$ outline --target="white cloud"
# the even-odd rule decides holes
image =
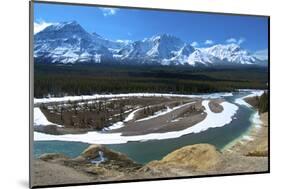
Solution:
[[[210,40],[206,40],[205,43],[206,45],[210,45],[214,44],[214,41]]]
[[[118,9],[116,8],[100,8],[100,9],[103,13],[104,16],[110,16],[115,15]]]
[[[225,41],[228,43],[237,43],[237,40],[234,38],[230,38]]]
[[[242,37],[238,39],[234,38],[230,38],[226,40],[226,43],[234,43],[239,45],[243,43],[244,41],[245,43],[245,38],[242,38]]]
[[[241,44],[245,42],[245,38],[240,38],[237,43],[240,45]]]
[[[195,41],[191,43],[191,46],[196,47],[200,44],[199,43]]]
[[[35,34],[43,30],[47,27],[55,23],[51,23],[43,21],[38,21],[40,22],[34,22],[34,34]]]
[[[259,50],[254,53],[254,56],[261,60],[268,60],[268,49],[262,49],[264,50]]]

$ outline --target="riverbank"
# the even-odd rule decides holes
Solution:
[[[53,135],[84,134],[88,132],[119,133],[123,136],[128,136],[143,135],[155,133],[162,133],[174,131],[180,131],[193,126],[205,119],[207,115],[204,109],[207,109],[202,104],[203,99],[207,97],[209,102],[208,107],[212,113],[222,113],[224,109],[221,104],[225,101],[221,98],[216,98],[218,94],[192,96],[184,95],[180,97],[175,95],[161,94],[162,96],[151,94],[156,96],[141,96],[138,94],[132,94],[137,96],[127,96],[108,98],[112,96],[102,96],[104,99],[99,98],[94,100],[85,100],[83,95],[82,100],[78,98],[69,98],[74,100],[65,102],[66,98],[58,99],[52,99],[54,102],[42,101],[40,105],[34,108],[34,131],[41,133]]]
[[[114,143],[119,144],[120,142],[124,143],[126,150],[119,148],[121,145],[113,146],[93,145],[80,154],[82,150],[77,154],[71,158],[55,154],[44,154],[39,158],[34,159],[34,175],[33,180],[35,185],[45,185],[54,184],[95,182],[129,180],[190,176],[242,173],[264,172],[268,171],[267,143],[268,133],[268,119],[267,114],[262,114],[261,119],[263,123],[259,122],[259,114],[253,114],[253,110],[239,106],[239,111],[235,111],[234,104],[228,102],[215,99],[203,100],[199,105],[205,107],[204,111],[207,115],[204,120],[192,127],[188,128],[182,132],[164,133],[141,135],[132,137],[128,136],[122,136],[117,133],[102,134],[110,138],[100,138],[100,135],[80,135],[77,140],[95,140],[96,142],[106,141],[110,144]],[[215,145],[206,144],[206,137],[215,138],[215,136],[221,136],[225,137],[229,133],[230,135],[239,137],[242,133],[236,136],[230,127],[224,127],[226,119],[226,115],[230,116],[230,121],[233,125],[233,129],[237,130],[246,123],[250,128],[247,133],[243,130],[244,135],[233,143],[227,150],[218,150],[222,148]],[[156,137],[158,139],[168,137],[174,138],[178,134],[184,134],[186,133],[197,133],[196,137],[202,137],[201,140],[193,141],[193,143],[186,143],[186,138],[192,141],[192,135],[187,135],[181,138],[177,136],[176,140],[151,140]],[[60,139],[66,141],[73,141],[74,135],[64,138],[57,136],[41,135],[40,140],[44,139],[49,140]],[[145,121],[160,121],[161,117],[167,118],[167,114],[161,114],[161,116],[155,116]],[[213,135],[212,125],[215,125],[221,129],[221,133],[217,135]],[[150,159],[143,161],[138,161],[137,157],[141,157],[145,158],[151,155]],[[176,110],[181,111],[190,105],[184,105]],[[182,120],[172,121],[175,119],[168,117],[171,123],[176,123]],[[246,115],[242,122],[237,119],[242,115]],[[80,180],[72,179],[77,175],[82,175]],[[129,142],[129,139],[139,140],[143,142]],[[159,146],[166,146],[164,153]],[[147,149],[141,153],[138,153],[139,149]],[[90,156],[85,155],[85,151],[89,151]],[[258,126],[250,126],[251,122],[256,124]],[[156,152],[161,155],[154,156]],[[237,118],[232,116],[237,113]],[[83,151],[87,146],[82,147]],[[208,130],[204,134],[203,130]],[[34,137],[38,137],[37,132]],[[249,118],[252,115],[250,123]],[[114,149],[119,152],[111,150]]]
[[[160,160],[155,160],[143,165],[136,163],[124,154],[117,152],[111,150],[102,145],[91,145],[86,149],[77,157],[72,159],[60,154],[44,154],[39,158],[33,160],[33,186],[40,186],[64,184],[85,183],[95,183],[107,181],[120,181],[146,179],[150,179],[170,177],[196,176],[224,174],[262,172],[267,171],[268,162],[266,157],[243,156],[237,153],[223,153],[216,149],[213,145],[207,144],[196,144],[186,146],[176,150],[168,154]]]
[[[198,103],[192,102],[175,107],[174,110],[160,116],[151,116],[154,118],[138,122],[138,120],[134,121],[134,124],[139,124],[142,127],[132,126],[125,127],[126,125],[120,129],[101,132],[94,131],[83,134],[50,135],[50,134],[38,132],[34,131],[34,141],[72,141],[96,144],[117,144],[126,143],[130,141],[141,141],[177,138],[190,133],[198,133],[209,129],[210,128],[222,127],[232,121],[232,117],[236,114],[238,107],[231,103],[225,101],[218,103],[217,102],[211,103],[216,109],[220,108],[221,112],[216,113],[210,109],[209,102],[214,100],[208,99]],[[188,118],[184,115],[188,113]],[[128,122],[127,124],[133,124]],[[142,125],[146,123],[146,126]],[[155,125],[152,128],[151,125]]]
[[[253,127],[250,131],[248,137],[245,137],[226,150],[220,151],[210,144],[202,144],[188,145],[178,149],[166,155],[160,160],[151,161],[143,165],[136,163],[126,155],[109,149],[102,145],[91,145],[86,149],[77,157],[73,158],[69,158],[61,154],[42,154],[39,159],[34,159],[33,185],[40,186],[56,184],[69,184],[93,182],[115,181],[162,178],[169,177],[198,176],[224,174],[264,172],[268,172],[268,159],[267,155],[268,119],[268,114],[266,113],[261,115],[262,124],[259,121],[259,126]]]
[[[268,155],[268,112],[258,115],[256,114],[253,118],[253,125],[250,129],[245,135],[223,150],[225,154],[226,153],[237,153],[246,156],[254,156],[267,157]]]

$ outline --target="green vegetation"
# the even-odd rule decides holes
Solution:
[[[34,68],[34,97],[41,98],[50,95],[54,96],[77,95],[90,95],[96,93],[121,93],[144,92],[169,93],[179,93],[183,94],[232,91],[239,88],[266,89],[267,85],[268,72],[266,68],[255,67],[206,69],[202,68],[190,68],[182,66],[158,66],[138,65],[90,64],[79,64],[71,65],[53,64],[35,63]]]
[[[268,92],[264,92],[259,98],[258,96],[258,103],[257,105],[259,113],[269,112],[268,111],[269,107],[268,106],[268,98],[269,100]]]

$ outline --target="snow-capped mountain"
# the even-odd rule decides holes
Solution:
[[[87,62],[92,62],[99,63],[105,61],[113,61],[113,54],[110,48],[123,48],[122,43],[118,42],[114,42],[103,38],[97,34],[91,34],[85,31],[77,22],[73,21],[71,22],[65,22],[57,24],[50,25],[40,32],[34,36],[34,56],[37,58],[42,58],[49,61],[53,63],[64,63]]]
[[[206,50],[202,48],[200,49],[196,49],[187,59],[188,64],[194,66],[199,64],[202,65],[210,65],[215,64],[219,61],[218,58],[214,57],[213,55],[209,54],[205,51]]]
[[[252,55],[247,51],[241,48],[239,45],[235,44],[230,44],[224,45],[218,44],[220,45],[215,45],[211,47],[203,49],[204,53],[210,55],[216,58],[223,63],[223,62],[227,62],[235,64],[237,63],[244,64],[253,64],[258,63],[258,59]]]
[[[225,45],[219,44],[211,47],[205,48],[199,48],[194,51],[188,58],[188,63],[191,65],[201,64],[208,65],[226,65],[224,64],[230,65],[228,64],[235,65],[240,64],[245,65],[260,64],[264,64],[264,62],[253,55],[246,50],[242,49],[239,45],[235,44],[227,44]]]
[[[70,63],[83,62],[92,63],[114,62],[119,63],[148,64],[175,65],[188,65],[192,66],[203,65],[207,66],[212,65],[225,65],[234,64],[238,65],[247,64],[261,64],[267,61],[265,60],[261,60],[256,57],[236,44],[231,44],[223,45],[221,44],[206,48],[195,48],[175,36],[165,34],[152,36],[152,37],[137,41],[123,40],[114,41],[107,39],[96,33],[89,33],[82,28],[77,22],[73,21],[71,22],[64,22],[48,26],[43,30],[35,34],[34,39],[34,57],[37,59],[41,59],[53,63]]]
[[[164,35],[159,35],[144,39],[145,40],[136,41],[126,46],[122,49],[119,52],[121,59],[133,62],[144,63],[152,63],[150,62],[164,64],[178,63],[182,64],[181,59],[184,59],[183,56],[188,57],[191,52],[195,51],[193,47],[185,43],[177,37],[166,34],[162,34]]]

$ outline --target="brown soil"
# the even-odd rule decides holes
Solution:
[[[252,139],[250,140],[246,140],[242,138],[241,140],[237,141],[234,145],[224,151],[227,153],[236,153],[241,154],[247,156],[262,156],[267,157],[268,155],[268,113],[264,113],[260,115],[263,123],[260,127],[254,127],[250,130],[248,136]]]
[[[94,105],[92,101],[79,101],[74,104],[74,102],[65,102],[62,104],[56,103],[52,103],[41,105],[40,109],[49,121],[58,124],[63,125],[63,127],[57,127],[56,125],[38,126],[33,129],[36,131],[54,135],[69,134],[79,134],[94,131],[101,130],[117,122],[125,119],[125,117],[133,111],[139,109],[135,114],[134,119],[126,123],[124,129],[116,130],[111,132],[124,132],[123,135],[131,135],[144,134],[152,132],[165,132],[171,130],[181,130],[191,126],[203,120],[206,116],[203,112],[201,101],[198,99],[196,104],[191,106],[186,106],[158,118],[140,122],[133,122],[136,120],[151,116],[156,112],[166,110],[167,107],[171,108],[196,100],[194,99],[171,97],[134,97],[136,98],[119,99],[112,101],[100,100],[98,103],[96,100]],[[181,120],[172,121],[178,118],[181,118]],[[122,111],[120,111],[120,106],[123,106]],[[137,128],[140,124],[141,127]]]
[[[255,108],[257,108],[258,102],[258,101],[257,97],[247,97],[249,98],[244,98],[245,101],[249,104]]]
[[[210,100],[208,104],[211,111],[215,113],[219,113],[223,111],[223,106],[220,105],[220,103],[221,103],[225,100],[221,99],[216,99],[214,100]]]
[[[35,186],[53,185],[56,184],[65,184],[84,183],[89,182],[93,179],[89,176],[72,168],[62,165],[56,163],[48,162],[40,160],[36,159],[38,160],[34,160],[33,171],[34,178],[33,181],[32,185]]]
[[[140,121],[129,122],[123,127],[122,128],[110,131],[110,132],[115,133],[120,133],[124,136],[142,135],[152,133],[162,133],[172,131],[177,131],[185,129],[194,125],[199,122],[200,122],[205,119],[206,115],[207,114],[203,112],[204,108],[202,106],[201,101],[197,101],[191,104],[187,104],[178,109],[172,111],[168,113],[151,119]]]

